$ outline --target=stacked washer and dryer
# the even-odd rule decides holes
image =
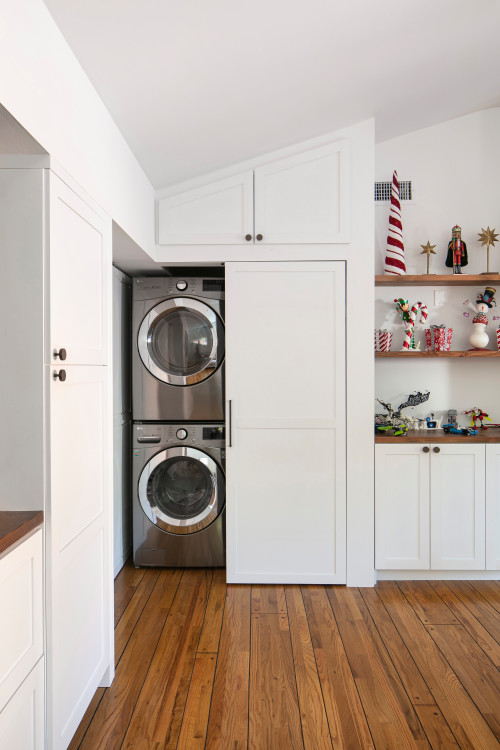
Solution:
[[[132,354],[133,420],[133,553],[135,566],[201,567],[225,565],[225,499],[224,278],[191,276],[142,277],[133,279],[133,350]]]

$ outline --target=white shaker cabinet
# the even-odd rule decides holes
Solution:
[[[43,509],[45,518],[46,610],[46,694],[47,746],[52,750],[65,750],[97,686],[113,677],[113,584],[111,546],[112,523],[112,419],[110,401],[111,258],[111,221],[89,197],[76,192],[49,168],[0,169],[0,232],[4,262],[0,283],[0,295],[7,312],[1,334],[3,350],[10,353],[0,365],[4,426],[0,455],[4,494],[11,505],[3,509]]]
[[[500,570],[500,444],[486,444],[486,562],[486,566],[488,570]]]
[[[7,750],[45,750],[44,731],[44,660],[41,658],[25,679],[7,704],[0,712],[0,748]]]
[[[376,569],[424,570],[485,570],[485,445],[468,443],[414,444],[401,442],[375,445],[376,463],[375,506],[376,528]]]
[[[96,212],[58,177],[49,171],[50,217],[50,282],[49,287],[50,333],[47,337],[48,350],[46,362],[58,364],[64,356],[65,365],[76,364],[106,365],[108,358],[108,319],[110,264],[110,221]]]
[[[376,545],[375,568],[382,569],[425,570],[430,568],[430,536],[429,532],[430,512],[429,484],[430,476],[429,447],[416,444],[388,444],[375,446],[375,460],[376,464],[375,481],[375,525]]]
[[[226,263],[227,439],[227,576],[229,582],[256,583],[345,583],[346,576],[345,317],[345,266],[344,262],[282,263]]]
[[[315,148],[264,164],[227,178],[207,183],[199,187],[161,197],[158,202],[158,241],[159,245],[332,243],[347,242],[349,237],[349,145],[347,140],[340,140],[319,148]]]

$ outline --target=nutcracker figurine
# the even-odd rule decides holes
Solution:
[[[448,267],[453,268],[453,274],[462,274],[461,268],[468,264],[467,244],[461,239],[461,228],[457,225],[455,225],[452,230],[452,238],[448,244],[448,252],[445,264]]]

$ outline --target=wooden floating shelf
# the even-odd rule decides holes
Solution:
[[[440,429],[436,430],[430,430],[426,429],[409,431],[405,436],[381,435],[375,435],[375,444],[404,443],[420,444],[439,443],[500,443],[500,428],[480,429],[477,435],[463,435],[447,433]]]
[[[416,351],[403,351],[375,352],[375,358],[406,358],[408,359],[421,357],[428,358],[446,357],[451,358],[460,358],[481,357],[485,358],[492,357],[500,357],[500,351],[496,350],[478,350],[456,351]]]
[[[468,274],[450,274],[441,275],[427,274],[421,275],[375,275],[375,286],[403,286],[407,285],[424,286],[476,286],[487,285],[493,283],[500,284],[500,274],[480,274],[476,275]]]

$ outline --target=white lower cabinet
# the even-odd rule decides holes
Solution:
[[[500,444],[488,444],[486,447],[486,566],[488,570],[500,570]]]
[[[0,600],[2,607],[2,636],[0,640],[0,750],[42,750],[44,746],[44,673],[43,650],[43,551],[42,530],[40,529],[0,559]]]
[[[376,553],[376,569],[423,570],[486,570],[485,548],[486,500],[485,468],[486,446],[482,444],[402,444],[376,444],[376,495],[375,499]]]
[[[45,747],[44,742],[44,663],[43,656],[22,683],[5,707],[0,712],[0,750],[41,750]]]

